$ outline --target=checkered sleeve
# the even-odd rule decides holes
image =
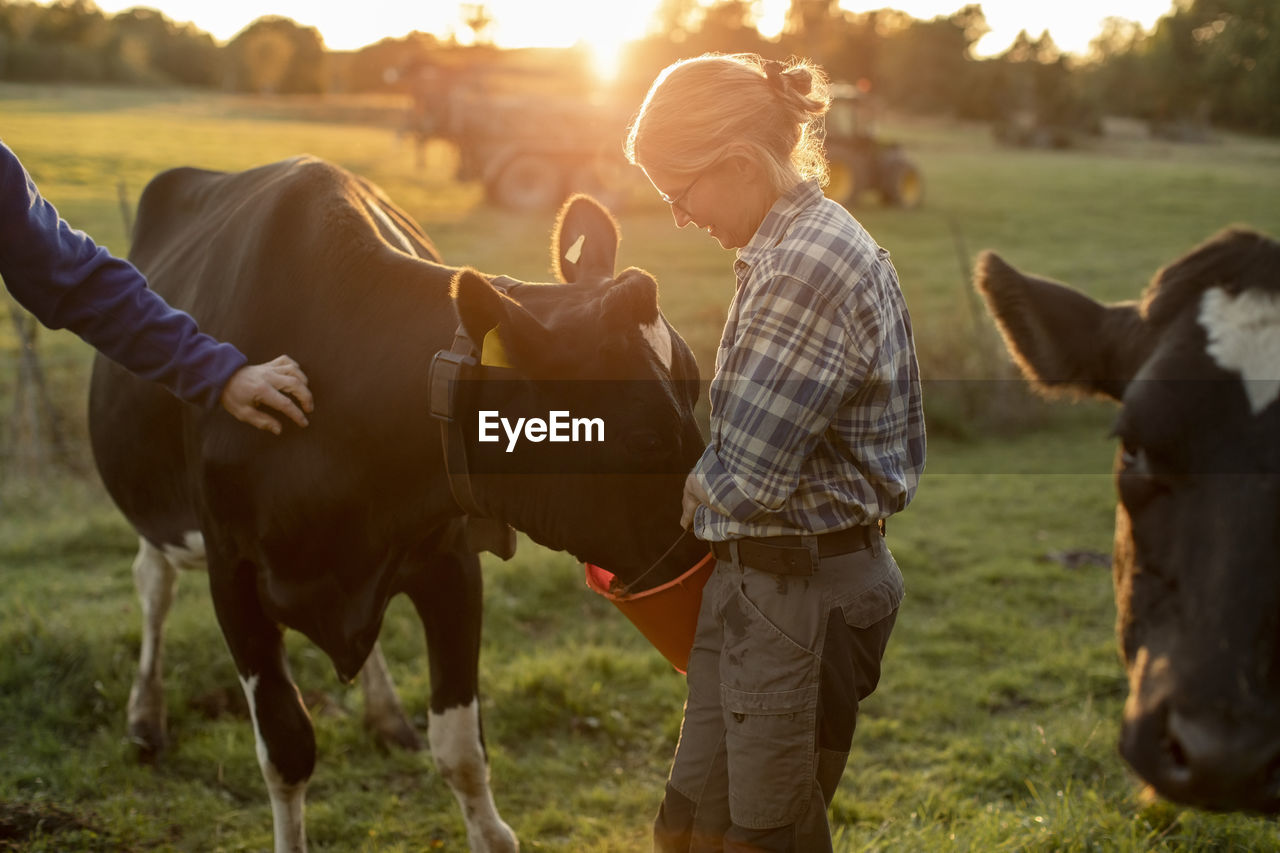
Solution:
[[[696,512],[693,531],[705,541],[835,531],[880,520],[902,510],[914,494],[925,459],[925,441],[918,369],[907,308],[888,254],[843,207],[824,198],[816,182],[802,183],[777,201],[734,263],[737,286],[717,352],[716,371],[710,387],[710,442],[692,472],[709,499]]]
[[[741,307],[742,320],[710,387],[714,436],[693,472],[710,496],[710,510],[746,524],[783,509],[798,487],[802,465],[831,423],[851,384],[860,383],[866,366],[849,345],[849,335],[826,296],[805,281],[787,274],[776,274],[753,291],[751,301]]]

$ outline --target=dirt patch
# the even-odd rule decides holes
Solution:
[[[45,803],[20,803],[0,802],[0,851],[19,851],[28,849],[28,843],[37,839],[48,839],[54,836],[75,836],[76,849],[91,851],[104,851],[118,849],[107,834],[98,827],[54,805]]]

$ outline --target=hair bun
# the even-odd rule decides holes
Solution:
[[[773,88],[783,93],[787,87],[786,81],[782,78],[785,68],[782,63],[772,60],[768,60],[763,63],[763,68],[766,78],[766,82]]]
[[[783,73],[784,79],[789,80],[791,88],[799,94],[803,96],[807,96],[811,93],[813,86],[813,76],[811,70],[805,67],[795,67]]]
[[[767,83],[780,94],[784,94],[789,90],[793,91],[802,96],[810,95],[813,85],[813,79],[810,70],[803,66],[788,68],[782,63],[774,60],[768,60],[763,63],[763,68]]]

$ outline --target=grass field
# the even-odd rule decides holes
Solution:
[[[1108,553],[1112,521],[1110,410],[1102,404],[1050,407],[1032,401],[1012,376],[968,290],[967,269],[978,249],[995,247],[1016,265],[1079,285],[1103,299],[1134,298],[1157,267],[1225,225],[1241,221],[1280,235],[1280,143],[1230,137],[1194,148],[1121,137],[1058,153],[996,149],[984,127],[901,120],[885,128],[906,143],[926,175],[926,207],[912,213],[868,207],[857,214],[893,256],[911,307],[927,384],[931,463],[915,503],[890,525],[890,542],[909,585],[878,693],[866,702],[832,818],[840,851],[1262,851],[1280,848],[1280,829],[1267,819],[1200,813],[1147,799],[1114,750],[1125,684],[1114,648],[1110,573],[1095,561],[1070,569],[1054,558],[1063,552]],[[0,851],[229,851],[270,849],[271,818],[235,673],[215,624],[202,576],[184,576],[167,635],[168,702],[174,747],[156,768],[136,766],[124,735],[126,703],[139,641],[139,615],[129,570],[136,541],[90,474],[17,478],[5,468],[0,477]],[[574,560],[524,542],[513,562],[487,561],[482,689],[496,800],[527,850],[644,851],[678,729],[684,684],[616,611],[586,589]],[[252,102],[186,94],[0,86],[0,133],[67,218],[121,254],[127,251],[116,186],[134,198],[155,171],[182,163],[234,170],[309,151],[371,177],[422,223],[449,261],[524,278],[547,279],[550,218],[507,215],[482,205],[480,188],[450,181],[451,150],[432,146],[426,172],[415,171],[412,152],[386,131],[289,117]],[[361,728],[359,690],[337,682],[327,659],[293,635],[290,661],[316,721],[320,760],[308,794],[308,828],[313,851],[463,850],[466,838],[455,802],[424,756],[382,751]],[[664,208],[639,200],[622,211],[622,263],[646,267],[659,278],[663,308],[708,370],[732,287],[729,256],[704,235],[675,232]],[[395,601],[381,638],[404,700],[424,727],[427,684],[422,634],[406,601]],[[74,443],[83,457],[84,344],[64,333],[42,333],[41,346]],[[7,322],[0,331],[0,413],[13,405],[14,345]]]

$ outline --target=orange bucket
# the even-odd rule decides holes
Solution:
[[[610,590],[615,575],[591,563],[584,563],[587,586],[613,603],[667,659],[679,673],[686,673],[704,587],[715,565],[715,557],[710,553],[678,578],[660,586],[632,594],[616,594]]]

